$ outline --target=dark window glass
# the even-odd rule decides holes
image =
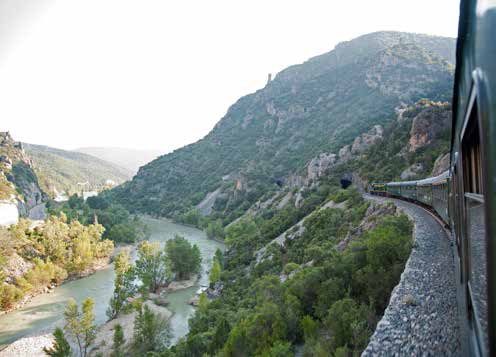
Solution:
[[[466,232],[468,240],[469,258],[469,289],[473,315],[475,318],[474,327],[483,345],[488,346],[487,321],[487,267],[486,263],[487,259],[486,246],[484,198],[483,194],[482,175],[481,143],[477,115],[477,105],[475,102],[462,140],[462,152],[463,180],[466,216]]]

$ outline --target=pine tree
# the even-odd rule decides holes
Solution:
[[[124,355],[122,349],[125,343],[123,331],[122,327],[119,323],[114,327],[113,346],[113,352],[111,353],[111,357],[123,357]]]
[[[169,326],[166,320],[158,315],[153,313],[145,303],[138,310],[136,317],[135,316],[133,343],[135,351],[143,354],[150,351],[157,351],[167,344],[170,338]]]
[[[94,302],[92,298],[88,298],[84,300],[82,307],[81,325],[81,329],[83,333],[84,349],[84,355],[86,357],[88,348],[94,341],[96,337],[96,326],[94,322],[95,318],[93,310],[94,308]]]
[[[221,268],[219,263],[217,259],[214,259],[214,261],[210,274],[210,283],[212,286],[217,282],[220,280],[221,272]]]
[[[204,292],[199,295],[198,307],[198,311],[202,313],[206,312],[207,306],[209,302],[206,293],[205,294]]]
[[[65,337],[62,328],[56,328],[53,334],[55,340],[51,348],[44,347],[43,350],[48,356],[59,357],[67,357],[71,356],[71,349],[69,344]]]

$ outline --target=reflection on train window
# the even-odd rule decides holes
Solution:
[[[462,140],[462,153],[463,181],[465,201],[466,217],[466,232],[468,241],[469,259],[469,291],[473,316],[475,317],[473,326],[479,336],[481,344],[488,347],[487,322],[487,291],[485,225],[484,203],[482,177],[481,143],[477,115],[477,104],[474,103]]]

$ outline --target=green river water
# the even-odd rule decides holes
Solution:
[[[0,316],[0,345],[7,344],[25,336],[44,331],[51,331],[54,325],[63,318],[63,312],[69,299],[73,298],[80,304],[86,297],[92,297],[95,302],[95,317],[98,324],[105,322],[107,318],[105,313],[111,296],[113,292],[113,283],[115,276],[112,265],[89,276],[78,280],[72,281],[55,288],[52,293],[37,296],[21,309]],[[151,229],[150,241],[158,241],[163,243],[172,238],[177,233],[183,236],[189,241],[199,247],[202,257],[202,272],[199,282],[193,287],[168,294],[167,298],[169,302],[168,309],[175,313],[170,321],[172,336],[172,344],[188,332],[188,319],[194,314],[194,308],[186,303],[195,295],[200,288],[208,285],[208,276],[207,271],[211,269],[213,256],[217,248],[224,249],[224,244],[208,239],[203,231],[190,227],[185,226],[163,219],[143,218]]]

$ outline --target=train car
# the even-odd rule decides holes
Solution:
[[[401,182],[400,189],[400,193],[401,197],[411,200],[417,200],[417,181],[404,181],[406,182]]]
[[[465,338],[461,345],[466,346],[464,353],[473,355],[496,356],[496,2],[492,0],[461,0],[459,29],[457,45],[451,148],[451,180],[449,197],[451,210],[450,219],[456,244],[458,276],[462,321],[467,321],[461,334]]]
[[[371,183],[369,188],[369,192],[372,194],[380,195],[383,196],[386,194],[385,185],[384,183]]]
[[[385,187],[386,193],[390,196],[394,196],[401,197],[401,191],[402,193],[401,187],[402,183],[400,182],[390,182],[386,184],[385,183]]]
[[[455,264],[457,273],[459,310],[460,314],[462,355],[485,356],[496,356],[496,0],[461,0],[459,30],[457,44],[450,165],[449,173],[415,182],[393,182],[385,184],[386,195],[414,200],[434,209],[450,228],[455,246]],[[412,186],[416,185],[414,199]]]
[[[448,193],[449,171],[446,171],[440,175],[433,177],[417,181],[417,200],[422,203],[432,208],[442,219],[447,225],[449,224],[448,203]]]

